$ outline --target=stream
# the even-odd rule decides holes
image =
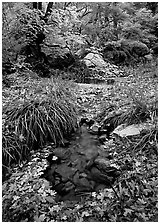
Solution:
[[[53,149],[53,153],[50,153],[47,159],[49,165],[46,169],[41,177],[46,179],[51,183],[52,187],[57,193],[56,201],[64,201],[68,200],[73,201],[79,201],[86,194],[90,192],[97,192],[102,189],[107,188],[111,188],[113,183],[120,174],[119,170],[111,164],[112,157],[109,152],[104,149],[102,144],[100,143],[98,134],[91,133],[89,125],[84,122],[80,127],[77,133],[73,135],[69,143],[66,147],[60,147]]]

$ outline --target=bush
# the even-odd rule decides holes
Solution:
[[[37,35],[43,30],[43,26],[44,22],[41,18],[41,13],[37,10],[33,10],[29,8],[28,9],[27,3],[14,3],[3,2],[3,11],[2,9],[3,17],[2,38],[2,45],[3,61],[6,62],[9,58],[11,61],[15,61],[19,52],[20,52],[22,48],[34,40],[39,37]]]
[[[147,55],[149,52],[149,50],[146,44],[143,43],[138,41],[133,41],[132,43],[131,41],[132,53],[133,57],[134,55],[138,57],[141,57]]]
[[[139,60],[139,58],[144,56],[148,54],[149,52],[149,50],[146,44],[143,43],[138,41],[132,41],[124,39],[120,39],[122,40],[109,42],[104,46],[103,52],[104,58],[105,58],[116,64],[126,64]]]
[[[33,90],[29,92],[26,86],[26,95],[23,96],[23,98],[14,99],[11,104],[6,104],[4,108],[3,138],[3,150],[2,148],[3,162],[4,166],[10,166],[14,162],[20,161],[28,156],[31,150],[37,150],[38,148],[43,146],[49,141],[57,145],[60,143],[63,143],[64,138],[68,137],[76,128],[77,122],[76,117],[75,100],[72,88],[73,86],[67,83],[68,82],[47,79],[46,81],[37,81],[33,83],[28,83],[30,90],[34,84],[35,88],[33,93]]]

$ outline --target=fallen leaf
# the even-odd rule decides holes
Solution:
[[[39,222],[43,222],[45,218],[45,214],[40,215],[38,218],[38,216],[34,216],[34,221]]]
[[[48,201],[50,203],[54,203],[55,201],[52,197],[48,196],[49,197],[45,197],[46,201]]]
[[[86,211],[85,211],[83,212],[82,213],[82,217],[86,216],[87,217],[91,215]]]
[[[124,216],[128,216],[127,215],[132,213],[134,211],[131,209],[127,209],[126,207],[124,214]]]

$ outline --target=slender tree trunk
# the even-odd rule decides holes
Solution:
[[[42,10],[42,2],[33,2],[33,8],[36,9]]]
[[[33,2],[33,8],[36,9],[37,9],[37,2]]]
[[[38,9],[41,10],[42,10],[42,2],[38,2]]]
[[[48,21],[48,17],[50,14],[52,10],[51,11],[53,4],[53,2],[49,2],[47,8],[44,18],[44,21],[47,22]]]

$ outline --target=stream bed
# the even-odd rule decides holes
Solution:
[[[120,174],[120,171],[116,167],[112,165],[112,157],[108,151],[104,150],[103,146],[99,140],[99,136],[90,132],[90,128],[84,123],[79,129],[77,133],[72,136],[70,143],[65,147],[53,148],[53,153],[50,153],[47,159],[49,165],[48,166],[41,177],[46,179],[51,183],[52,187],[57,193],[56,201],[61,201],[67,201],[65,200],[77,201],[81,200],[81,197],[90,192],[97,192],[102,189],[107,188],[111,188],[113,183]]]

